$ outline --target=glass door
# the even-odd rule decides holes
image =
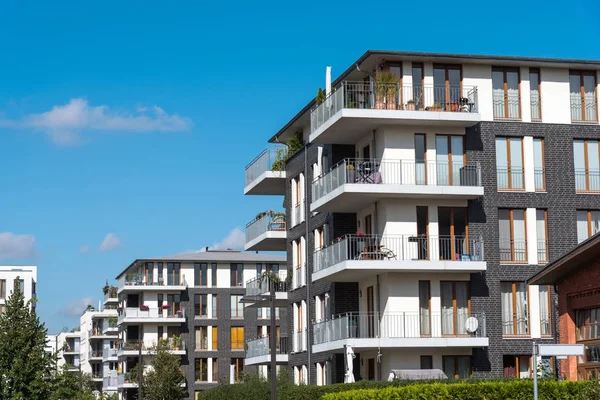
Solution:
[[[443,185],[456,186],[461,185],[461,173],[465,164],[465,160],[466,156],[464,152],[464,136],[436,135],[436,157],[437,185]],[[466,185],[470,182],[464,182]]]
[[[461,83],[462,83],[461,74],[461,67],[458,65],[434,65],[434,102],[433,107],[436,109],[440,109],[446,111],[459,111],[459,101],[462,96]]]

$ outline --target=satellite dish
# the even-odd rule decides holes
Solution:
[[[466,332],[473,333],[477,331],[479,324],[477,318],[473,317],[468,317],[465,323]]]

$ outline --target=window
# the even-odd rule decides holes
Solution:
[[[153,282],[153,270],[154,270],[152,262],[148,262],[145,264],[144,273],[145,283],[148,284],[152,284]]]
[[[208,350],[208,327],[196,327],[195,330],[195,347],[196,351],[203,350]]]
[[[181,284],[180,275],[180,263],[167,263],[167,284],[170,285],[179,285]]]
[[[429,356],[420,356],[420,369],[433,369],[433,365],[432,356],[428,355]]]
[[[243,296],[241,295],[232,295],[231,298],[231,317],[232,319],[236,318],[241,319],[239,318],[243,318],[243,311],[244,307],[242,303],[240,301]]]
[[[466,161],[466,155],[464,151],[464,136],[436,135],[436,159],[437,181],[437,185],[474,185],[478,182],[461,182],[461,173]],[[467,177],[463,174],[463,180]]]
[[[441,294],[442,316],[442,335],[463,335],[467,334],[466,327],[466,321],[470,314],[470,293],[469,282],[440,282]]]
[[[233,358],[231,359],[232,371],[235,382],[240,382],[238,381],[242,378],[244,371],[244,359],[242,358]]]
[[[577,210],[577,233],[578,243],[581,243],[583,241],[599,232],[600,232],[600,211],[591,211]]]
[[[594,308],[592,309],[586,309],[576,310],[577,339],[577,341],[582,341],[589,340],[600,339],[600,308]]]
[[[218,368],[218,360],[217,358],[213,358],[212,361],[212,369],[213,371],[212,382],[218,382],[219,373]]]
[[[541,87],[540,70],[537,68],[530,68],[529,71],[530,95],[531,113],[531,117],[532,121],[542,121],[541,106]]]
[[[1,299],[5,299],[6,297],[6,280],[2,279],[1,281],[0,279],[0,297]]]
[[[523,142],[522,138],[504,138],[496,137],[496,156],[497,184],[498,190],[524,190],[524,173]]]
[[[495,119],[521,119],[520,108],[520,80],[518,68],[493,68],[492,73],[493,95],[493,111]]]
[[[164,283],[163,268],[163,263],[157,263],[158,277],[158,283],[162,285]]]
[[[164,295],[162,294],[157,294],[157,305],[160,309],[163,305],[164,301]],[[160,312],[161,314],[162,316],[162,312]]]
[[[537,255],[538,263],[548,263],[548,245],[547,214],[547,210],[536,209],[536,222],[537,246]]]
[[[259,277],[261,276],[262,272],[262,265],[261,263],[257,263],[256,266],[256,276]]]
[[[569,75],[570,93],[571,117],[572,121],[588,121],[593,122],[597,121],[596,85],[596,71],[570,71]]]
[[[498,211],[499,225],[499,238],[500,262],[523,263],[527,263],[527,247],[525,225],[525,210],[519,209],[501,209]]]
[[[576,189],[577,192],[600,192],[600,147],[598,141],[590,140],[574,140],[573,144],[575,177]]]
[[[443,367],[443,371],[448,377],[448,379],[466,379],[470,378],[471,374],[471,356],[442,356]]]
[[[416,63],[412,62],[412,75],[413,95],[413,99],[412,99],[415,103],[415,110],[419,110],[423,108],[423,94],[424,68],[422,63]]]
[[[331,317],[330,302],[330,297],[329,293],[325,293],[325,294],[315,297],[315,302],[316,320],[317,322],[326,320]]]
[[[157,331],[157,336],[159,339],[163,339],[164,331],[164,327],[162,326],[158,326]]]
[[[207,286],[207,276],[208,264],[206,263],[195,263],[194,266],[194,285],[197,286]]]
[[[426,184],[427,182],[426,152],[426,136],[423,134],[415,134],[415,184]]]
[[[216,294],[213,294],[212,297],[212,319],[217,318],[218,314],[217,310],[218,308],[218,298]]]
[[[214,351],[218,349],[218,327],[214,326],[212,328],[212,350]]]
[[[208,359],[206,358],[196,358],[195,361],[195,381],[198,382],[208,382]]]
[[[433,71],[434,89],[433,97],[434,107],[447,111],[458,110],[458,106],[461,96],[462,98],[461,83],[462,85],[461,69],[460,65],[434,65]]]
[[[533,138],[534,162],[534,177],[535,191],[539,191],[542,192],[546,191],[545,182],[545,165],[544,144],[544,140],[539,138]]]
[[[212,281],[211,283],[212,287],[217,287],[217,265],[216,263],[212,263],[211,266],[212,277]]]
[[[168,316],[172,316],[177,315],[179,310],[181,310],[181,295],[177,294],[168,294],[167,297],[167,302],[169,306],[168,311]]]
[[[541,336],[552,336],[551,325],[551,306],[550,308],[551,300],[551,293],[549,285],[538,286],[539,292],[539,301],[540,323]]]
[[[243,285],[243,264],[236,264],[232,263],[230,266],[230,283],[231,287],[242,287]]]
[[[526,356],[504,355],[503,358],[504,378],[510,378],[529,379],[531,376],[531,356]]]
[[[431,302],[430,281],[419,281],[419,299],[420,321],[420,332],[421,336],[431,336]]]
[[[232,327],[230,328],[231,338],[231,350],[244,350],[244,327]]]
[[[501,282],[501,295],[502,317],[503,335],[507,336],[522,335],[529,335],[528,322],[529,309],[527,296],[528,294],[527,285],[523,282]]]
[[[207,318],[207,294],[196,294],[195,296],[194,294],[195,300],[194,304],[195,310],[195,315],[196,317]]]

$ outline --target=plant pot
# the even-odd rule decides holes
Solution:
[[[378,101],[377,101],[374,108],[377,109],[385,109],[386,107],[385,103]]]
[[[413,103],[407,103],[405,109],[411,111],[415,111],[416,109],[416,105]]]

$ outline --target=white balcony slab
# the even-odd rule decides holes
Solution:
[[[385,348],[389,349],[398,348],[429,348],[466,347],[470,348],[479,347],[489,347],[489,338],[485,337],[440,337],[438,338],[360,338],[344,339],[313,345],[312,350],[314,353],[327,352],[331,351],[340,353],[344,351],[344,346],[349,345],[353,347],[354,351],[367,350],[376,350],[379,348]]]
[[[286,171],[265,171],[256,178],[247,184],[244,189],[244,195],[285,195]]]
[[[262,365],[269,364],[271,360],[271,355],[264,355],[262,356],[258,356],[249,358],[245,358],[245,366],[254,365]],[[279,365],[288,363],[288,354],[276,354],[276,363]]]
[[[286,244],[287,230],[270,230],[261,234],[255,238],[245,243],[245,251],[286,251]]]
[[[179,292],[183,291],[187,289],[187,285],[183,284],[177,285],[165,284],[161,284],[157,283],[151,284],[142,283],[140,284],[126,284],[120,287],[119,288],[118,293],[127,292],[146,292],[144,291],[153,292]]]

